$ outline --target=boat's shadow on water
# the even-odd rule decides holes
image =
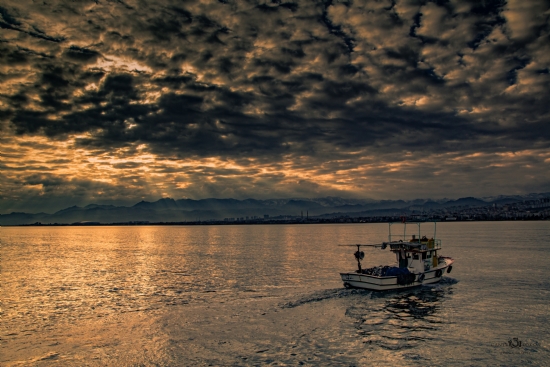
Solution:
[[[345,315],[350,318],[353,325],[367,350],[375,351],[379,350],[404,351],[420,347],[429,341],[439,339],[443,334],[443,328],[445,324],[449,324],[444,312],[445,300],[453,295],[453,286],[459,282],[455,279],[446,277],[440,283],[407,289],[381,292],[357,289],[331,289],[313,293],[297,300],[282,304],[281,308],[294,308],[313,302],[321,302],[332,299],[341,299],[345,308]]]
[[[459,282],[454,278],[444,278],[439,284],[422,286],[417,288],[399,291],[379,292],[371,292],[368,300],[353,303],[346,308],[346,315],[354,320],[354,325],[366,345],[372,350],[381,349],[397,351],[417,348],[423,346],[425,342],[435,340],[441,337],[443,333],[442,327],[449,323],[444,312],[446,298],[452,297],[454,284]]]
[[[380,291],[375,291],[360,289],[350,289],[344,288],[328,289],[307,294],[296,300],[287,302],[280,305],[283,308],[292,308],[315,302],[338,298],[354,300],[359,296],[358,300],[364,300],[368,305],[367,299],[382,299],[389,300],[398,298],[404,295],[415,294],[427,296],[444,292],[448,294],[452,294],[452,286],[458,283],[457,279],[445,277],[438,283],[400,290]]]

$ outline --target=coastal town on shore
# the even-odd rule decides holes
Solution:
[[[318,217],[288,216],[256,218],[243,217],[239,218],[225,218],[223,223],[268,223],[285,222],[292,223],[296,222],[317,223],[362,223],[408,221],[488,221],[519,220],[550,220],[550,198],[541,198],[543,199],[531,200],[510,204],[498,205],[496,204],[478,207],[473,207],[468,205],[439,209],[426,210],[421,207],[410,207],[408,212],[401,210],[397,210],[392,214],[376,216],[365,216],[335,215],[331,217],[326,215]]]
[[[540,198],[542,199],[528,200],[502,205],[494,204],[482,206],[465,205],[445,208],[427,209],[421,206],[402,209],[389,210],[380,215],[356,215],[352,213],[343,214],[341,213],[327,214],[319,216],[310,216],[302,211],[299,215],[260,216],[249,216],[225,218],[221,220],[217,219],[199,219],[192,221],[159,222],[145,221],[134,221],[106,223],[95,221],[83,221],[71,223],[46,223],[38,222],[26,225],[36,226],[45,225],[62,226],[71,225],[75,226],[96,225],[222,225],[257,224],[305,224],[328,223],[379,223],[407,221],[411,222],[420,221],[441,221],[449,222],[472,221],[515,221],[550,220],[550,198]]]

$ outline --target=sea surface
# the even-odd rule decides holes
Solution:
[[[378,243],[388,239],[388,224],[170,226],[70,227],[0,227],[0,366],[410,366],[550,366],[550,222],[458,222],[437,224],[437,236],[443,243],[441,254],[456,259],[452,272],[438,284],[403,291],[377,292],[344,289],[338,273],[355,269],[354,247],[338,247],[337,244]],[[396,258],[387,250],[367,249],[363,267],[393,263]],[[422,234],[433,236],[433,224],[422,225]],[[409,233],[418,233],[415,225],[408,224]],[[396,234],[403,229],[392,227]]]

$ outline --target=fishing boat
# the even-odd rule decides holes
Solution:
[[[357,288],[373,290],[391,290],[409,288],[439,282],[445,273],[450,273],[454,262],[453,258],[441,256],[441,240],[436,238],[436,228],[437,222],[432,222],[434,226],[433,235],[429,239],[426,234],[422,235],[421,226],[424,222],[409,222],[403,221],[403,233],[392,234],[392,228],[396,223],[389,223],[389,241],[376,244],[365,244],[339,245],[344,246],[358,247],[354,254],[357,263],[358,269],[354,271],[340,273],[345,288]],[[360,248],[367,247],[385,249],[387,248],[396,255],[396,263],[392,265],[371,267],[364,270],[361,262],[365,257],[365,253]],[[413,234],[407,232],[407,226],[415,225]]]

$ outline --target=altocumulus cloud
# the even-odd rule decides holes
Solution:
[[[3,155],[0,205],[4,211],[20,208],[51,208],[52,203],[125,202],[168,196],[202,198],[211,196],[235,198],[332,195],[383,198],[411,198],[547,191],[550,186],[549,165],[550,5],[549,1],[216,1],[49,1],[31,5],[8,0],[0,4],[0,117]]]

